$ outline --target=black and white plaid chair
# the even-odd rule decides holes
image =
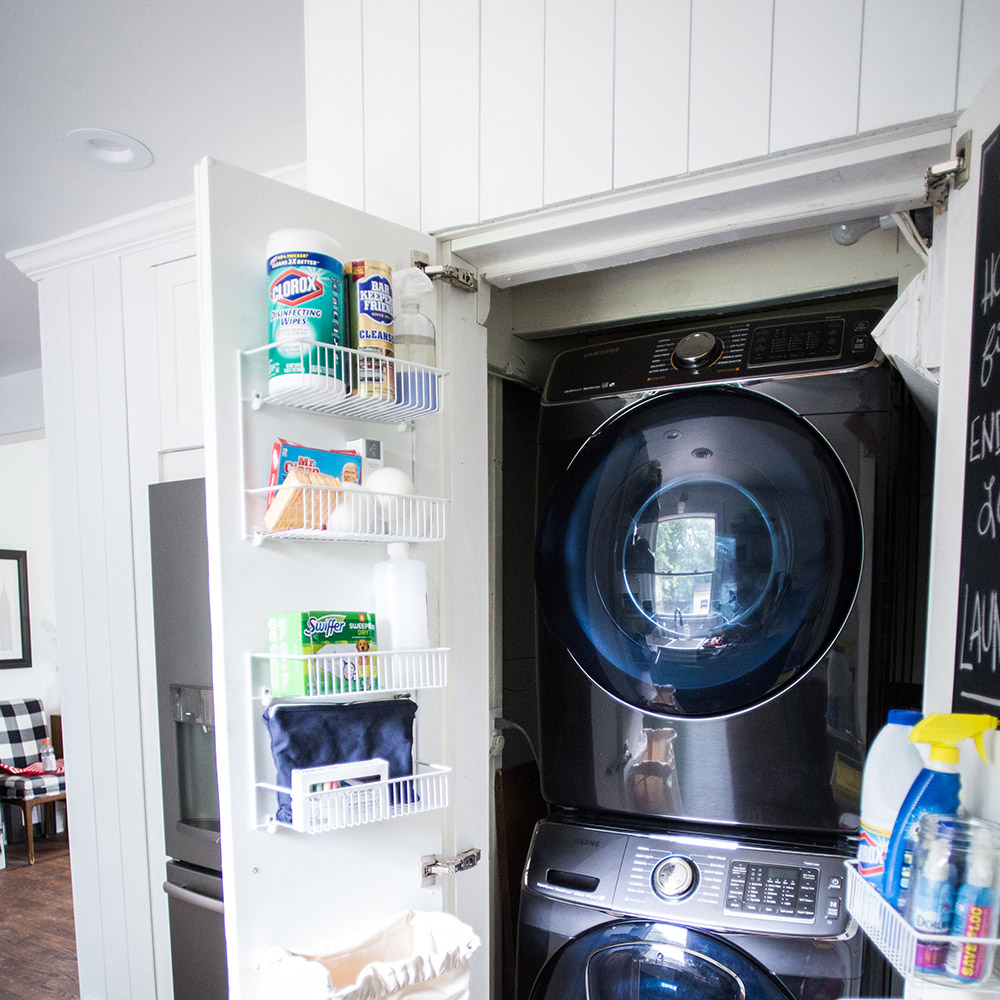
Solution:
[[[48,736],[42,700],[31,699],[22,701],[0,701],[0,764],[16,768],[25,768],[41,760],[42,740]],[[34,864],[33,825],[33,811],[36,806],[44,806],[66,798],[66,780],[63,774],[31,774],[19,775],[6,772],[0,767],[0,803],[15,805],[23,810],[29,864]]]

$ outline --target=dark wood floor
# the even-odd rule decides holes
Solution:
[[[0,1000],[79,1000],[79,990],[71,886],[68,839],[66,833],[46,838],[35,837],[35,865],[27,865],[25,843],[7,845],[7,868],[0,870]]]

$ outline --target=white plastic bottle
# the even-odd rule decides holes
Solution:
[[[388,559],[375,564],[373,570],[377,641],[380,649],[395,650],[425,649],[429,646],[426,569],[422,561],[408,558],[409,542],[392,542],[387,545]]]
[[[879,731],[866,757],[863,774],[861,805],[861,827],[858,854],[861,875],[881,888],[886,854],[896,817],[908,790],[923,767],[923,761],[918,748],[908,740],[912,727],[923,718],[919,711],[891,710],[885,726]]]
[[[55,753],[50,738],[43,738],[41,746],[41,763],[44,772],[50,773],[56,770],[57,765]]]

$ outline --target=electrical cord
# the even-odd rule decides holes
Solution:
[[[513,729],[518,731],[525,739],[536,764],[540,770],[540,760],[533,742],[526,730],[520,725],[512,721],[497,717],[494,721],[494,727],[501,730],[506,729]]]

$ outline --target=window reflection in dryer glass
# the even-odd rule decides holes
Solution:
[[[732,483],[705,480],[673,483],[651,496],[628,524],[622,559],[622,628],[638,628],[652,648],[718,648],[725,640],[725,630],[738,626],[745,617],[753,613],[769,591],[779,551],[777,542],[758,503],[744,490]],[[631,620],[639,615],[643,624]]]

